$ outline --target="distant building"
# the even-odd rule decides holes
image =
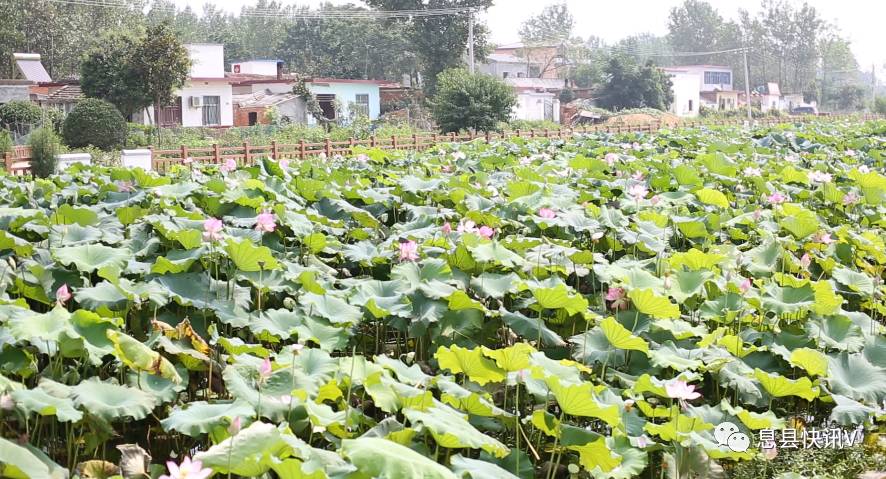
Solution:
[[[699,113],[701,95],[699,87],[699,76],[697,72],[693,72],[679,67],[661,69],[669,75],[672,85],[672,90],[674,99],[668,110],[673,114],[682,117],[696,117]]]
[[[487,56],[486,62],[478,67],[479,72],[488,74],[502,79],[515,78],[537,78],[541,72],[542,64],[510,54],[493,53]]]
[[[491,70],[495,71],[484,71],[500,78],[505,78],[504,73],[508,73],[508,78],[515,77],[521,77],[534,78],[556,79],[565,76],[565,69],[568,65],[563,54],[563,46],[558,44],[526,44],[521,42],[498,46],[489,57],[491,63],[481,66],[480,71]]]
[[[514,118],[518,120],[545,120],[559,123],[561,118],[561,108],[559,96],[562,91],[573,87],[572,83],[568,80],[540,78],[508,78],[504,80],[514,89],[517,96],[517,102],[513,112]]]

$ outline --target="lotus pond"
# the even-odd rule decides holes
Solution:
[[[886,121],[864,123],[817,123],[750,130],[733,128],[667,131],[654,135],[582,136],[569,139],[443,145],[422,153],[362,151],[352,157],[300,162],[266,159],[246,167],[181,165],[163,177],[139,170],[75,167],[48,180],[0,179],[0,475],[11,477],[187,477],[372,478],[735,477],[742,463],[764,464],[758,477],[772,477],[766,461],[792,457],[782,434],[794,429],[802,446],[818,430],[871,443],[886,417],[886,339],[884,335],[886,242]],[[769,445],[768,432],[783,433]]]

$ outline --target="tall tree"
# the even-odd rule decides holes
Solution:
[[[438,74],[446,69],[462,66],[467,44],[469,19],[466,13],[455,15],[431,16],[420,16],[409,19],[400,19],[395,21],[402,23],[413,52],[417,58],[422,79],[427,94],[433,94]],[[386,10],[420,10],[446,8],[472,7],[477,11],[485,10],[492,5],[493,0],[364,0],[366,4],[374,8]],[[486,28],[478,23],[475,27],[475,55],[482,57],[486,42]]]
[[[86,54],[80,67],[81,86],[86,96],[105,100],[115,105],[126,118],[151,104],[152,98],[147,92],[135,64],[135,54],[140,42],[144,40],[144,36],[139,37],[128,31],[109,31],[102,36],[102,47],[93,49]]]
[[[653,64],[649,62],[642,66],[636,63],[630,56],[617,54],[610,57],[609,62],[605,69],[606,81],[598,93],[598,103],[601,107],[616,111],[633,108],[653,108],[661,110],[667,110],[673,101],[672,85],[668,76]]]
[[[133,57],[133,67],[135,72],[140,78],[146,92],[153,100],[154,108],[169,104],[172,100],[173,92],[184,84],[189,77],[190,62],[187,50],[177,38],[169,25],[164,23],[149,28],[143,41],[136,47]]]
[[[558,45],[564,43],[571,38],[575,24],[575,20],[565,3],[546,6],[539,15],[524,21],[520,29],[520,37],[525,44],[553,43]]]

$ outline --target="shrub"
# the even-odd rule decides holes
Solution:
[[[0,126],[22,134],[26,133],[34,125],[40,124],[43,117],[43,111],[39,106],[28,101],[15,100],[4,104],[0,108]]]
[[[12,149],[13,145],[13,141],[10,133],[6,130],[0,129],[0,161],[2,161],[4,154],[8,151]]]
[[[874,109],[875,113],[882,115],[886,115],[886,97],[876,97],[874,105]]]
[[[59,152],[60,144],[58,136],[53,132],[51,128],[42,127],[33,131],[30,135],[28,143],[31,149],[31,169],[33,174],[38,177],[45,178],[55,173],[57,162],[56,156]]]
[[[457,132],[463,130],[490,131],[495,130],[501,122],[509,121],[513,107],[516,103],[516,98],[510,86],[492,76],[481,74],[472,74],[462,69],[452,69],[441,72],[437,79],[437,92],[431,102],[432,114],[442,132]]]
[[[79,102],[66,118],[63,127],[63,137],[67,145],[71,147],[83,147],[91,145],[104,150],[108,150],[122,146],[125,142],[128,130],[127,124],[122,115],[111,103],[98,99],[86,99]]]

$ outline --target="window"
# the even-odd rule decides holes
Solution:
[[[504,79],[508,78],[509,74],[509,72],[505,71],[504,73],[503,71],[503,75],[502,73]]]
[[[688,107],[689,107],[688,111],[691,112],[693,111],[693,100],[689,100],[688,103]]]
[[[704,74],[704,84],[714,84],[718,85],[731,84],[731,72],[717,72],[705,71]]]
[[[221,125],[220,114],[220,96],[204,96],[203,98],[202,119],[203,126]]]
[[[529,69],[529,76],[535,78],[540,77],[541,75],[541,70],[539,66],[530,66]]]
[[[521,72],[518,72],[517,75],[518,78],[523,78],[524,76],[525,75]]]
[[[369,94],[356,94],[355,110],[354,113],[355,115],[368,117],[370,116],[369,99]]]

